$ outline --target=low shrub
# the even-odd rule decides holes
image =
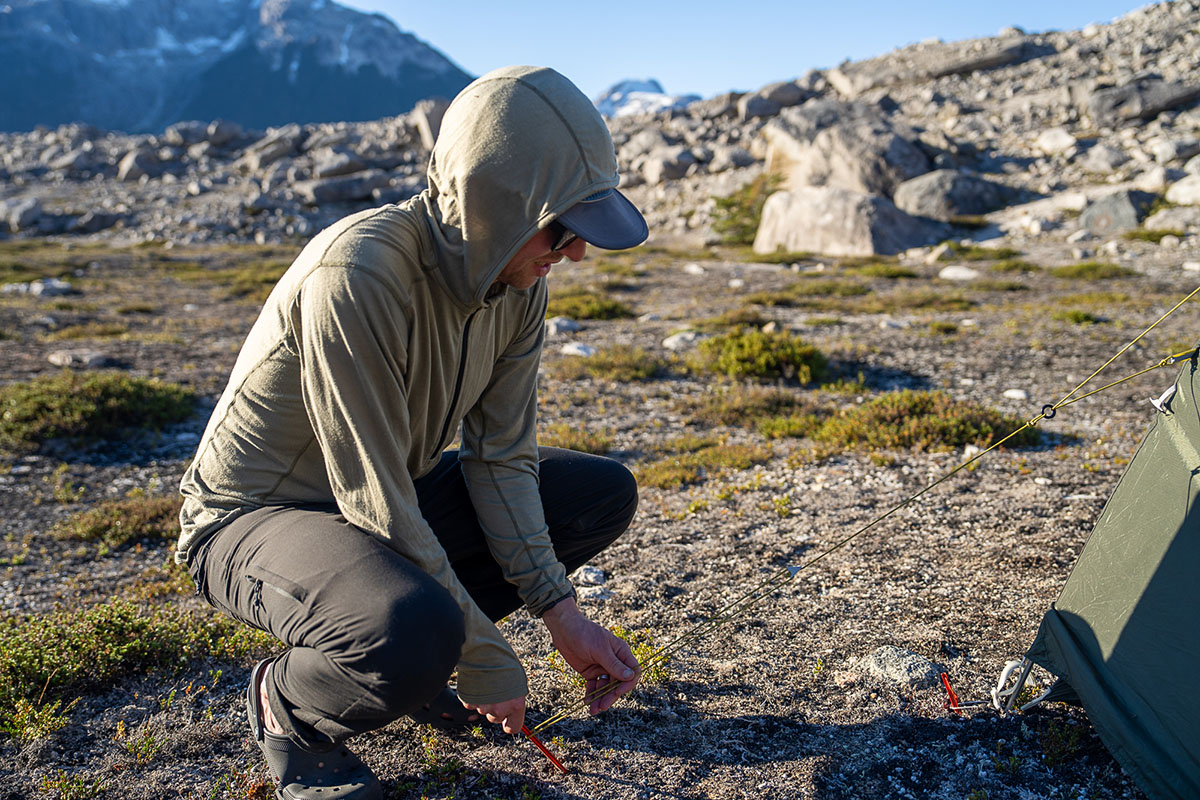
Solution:
[[[597,291],[588,289],[571,289],[551,294],[548,305],[547,317],[563,316],[578,320],[607,320],[633,317],[634,313],[628,306]]]
[[[0,732],[21,740],[40,738],[65,723],[64,717],[72,704],[68,695],[111,688],[113,681],[157,669],[178,670],[206,656],[238,658],[270,648],[275,639],[218,614],[193,614],[174,607],[156,605],[144,610],[129,602],[117,600],[85,610],[66,609],[42,615],[0,618]]]
[[[152,496],[139,491],[121,499],[105,501],[90,509],[80,512],[57,524],[50,532],[58,538],[100,542],[107,548],[114,549],[134,541],[149,539],[175,539],[179,533],[179,515],[183,500],[176,494]]]
[[[712,475],[729,470],[741,470],[766,461],[771,457],[771,451],[764,446],[752,445],[709,444],[634,468],[639,485],[667,489],[677,489],[689,484],[697,483]]]
[[[718,426],[735,426],[751,428],[768,419],[810,411],[810,401],[784,389],[740,384],[718,388],[699,397],[690,397],[675,402],[675,410],[684,415],[689,422],[709,427]]]
[[[1088,261],[1054,268],[1049,272],[1055,277],[1073,280],[1102,280],[1127,277],[1136,274],[1134,270],[1111,263],[1103,262]]]
[[[888,262],[874,262],[845,269],[847,274],[873,278],[900,279],[917,278],[920,274],[912,269]]]
[[[48,439],[65,437],[88,440],[102,439],[132,427],[156,428],[186,419],[192,413],[195,397],[190,390],[154,379],[143,379],[110,372],[98,372],[85,375],[66,371],[55,375],[38,377],[31,381],[0,387],[0,449],[15,451],[30,450]]]
[[[859,406],[848,408],[829,418],[811,437],[816,441],[844,449],[942,451],[958,449],[968,444],[984,445],[1021,427],[1025,421],[968,402],[956,400],[944,392],[904,390],[879,396]],[[1039,430],[1028,427],[1007,443],[1012,447],[1031,446],[1039,441]]]
[[[827,360],[815,347],[806,343],[799,337],[786,332],[768,332],[753,330],[729,333],[701,341],[692,365],[699,371],[721,374],[733,378],[783,378],[805,384],[820,380],[825,372]]]
[[[1158,244],[1168,235],[1183,239],[1187,234],[1183,231],[1170,229],[1166,230],[1148,230],[1139,228],[1128,231],[1121,235],[1124,239],[1132,241],[1141,241]]]
[[[990,271],[1001,273],[1031,273],[1041,271],[1041,267],[1026,261],[1018,259],[1005,259],[992,264],[988,267]]]
[[[1101,318],[1087,311],[1076,309],[1068,310],[1056,310],[1051,312],[1051,317],[1056,320],[1063,321],[1078,325],[1088,325],[1102,322]]]
[[[958,242],[951,241],[946,243],[954,254],[956,259],[966,261],[989,261],[1015,258],[1022,253],[1018,250],[1011,248],[991,248],[974,245],[964,245]]]
[[[780,180],[778,176],[764,174],[745,184],[730,196],[714,198],[716,208],[714,213],[713,230],[722,236],[723,241],[730,244],[742,244],[747,245],[753,243],[761,219],[763,207],[767,199],[778,187]]]
[[[563,422],[546,426],[538,435],[539,444],[552,447],[558,447],[586,453],[599,454],[607,453],[612,448],[613,436],[608,430],[590,431],[585,427]]]
[[[663,372],[668,367],[666,362],[641,348],[620,345],[601,349],[591,356],[567,356],[547,364],[546,371],[550,377],[560,380],[577,380],[588,377],[619,382],[627,382],[647,380]]]

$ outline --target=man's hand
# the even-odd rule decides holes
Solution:
[[[520,734],[523,725],[527,699],[523,696],[511,700],[490,704],[474,705],[460,699],[464,707],[485,715],[488,720],[493,723],[501,724],[504,731],[509,734]]]
[[[586,680],[586,692],[589,696],[598,688],[614,684],[620,684],[617,688],[594,699],[588,710],[594,715],[606,710],[620,697],[632,690],[640,677],[638,662],[627,643],[603,627],[589,620],[581,613],[573,597],[556,604],[544,614],[542,618],[552,636],[553,644],[568,664]]]

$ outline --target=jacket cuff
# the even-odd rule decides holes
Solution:
[[[552,608],[562,602],[568,599],[575,599],[577,596],[573,585],[568,593],[550,601],[537,610],[530,609],[534,616],[541,617]]]

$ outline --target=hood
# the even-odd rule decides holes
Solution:
[[[590,100],[572,83],[554,70],[539,67],[517,66],[494,70],[468,85],[447,108],[430,160],[425,201],[442,276],[452,294],[466,306],[481,304],[494,280],[523,243],[560,213],[591,194],[618,186],[617,161],[608,128]]]

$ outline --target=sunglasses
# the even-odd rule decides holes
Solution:
[[[551,252],[559,252],[573,243],[579,237],[575,233],[569,230],[557,220],[552,220],[547,227],[551,232],[555,244],[551,248]]]

